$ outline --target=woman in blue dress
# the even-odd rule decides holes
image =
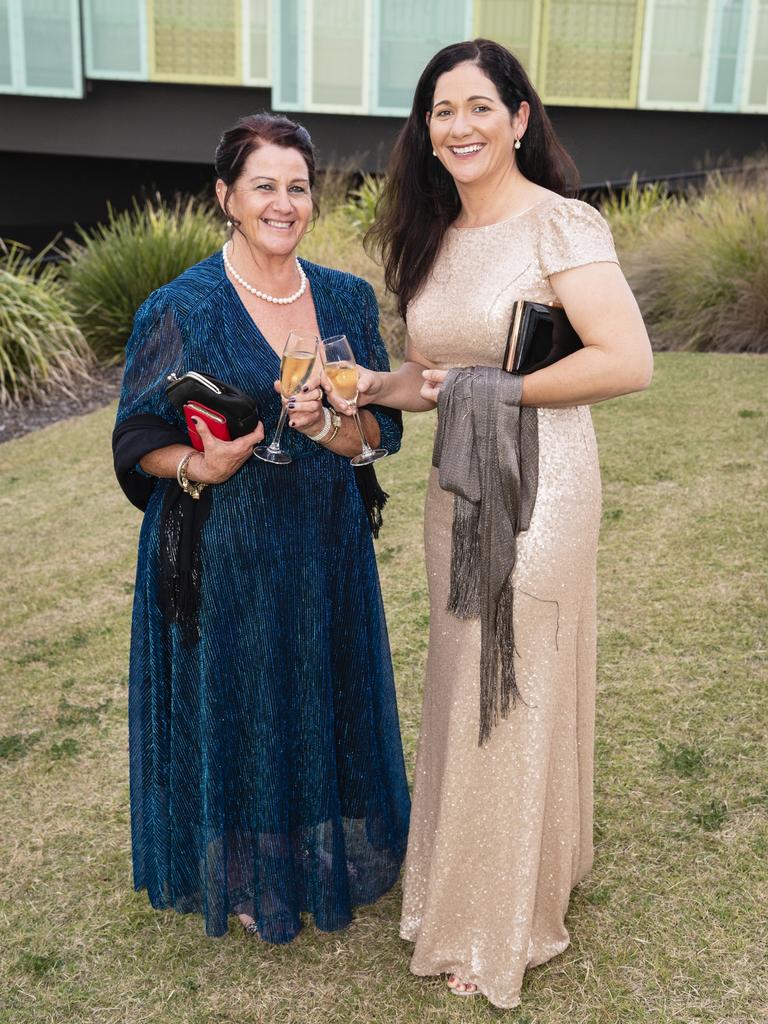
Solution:
[[[295,251],[313,215],[314,152],[307,131],[287,118],[263,114],[244,118],[223,136],[216,153],[217,195],[233,231],[224,248],[152,294],[138,312],[130,340],[114,439],[116,470],[127,496],[145,510],[139,545],[130,657],[130,772],[134,885],[146,889],[153,907],[203,914],[208,935],[224,934],[229,914],[238,914],[246,930],[276,944],[292,940],[301,927],[300,913],[311,912],[319,929],[331,931],[349,924],[354,906],[376,901],[397,879],[406,844],[409,806],[389,648],[372,541],[382,493],[348,463],[361,445],[353,422],[331,420],[314,378],[289,405],[289,429],[282,442],[293,463],[275,466],[250,457],[254,443],[274,434],[282,402],[276,388],[282,348],[291,328],[325,337],[345,333],[361,364],[387,369],[374,292],[362,279],[296,259]],[[235,441],[219,441],[198,421],[205,452],[196,453],[165,390],[168,376],[192,370],[212,375],[251,394],[259,402],[264,424]],[[369,440],[395,453],[400,445],[401,421],[389,410],[369,407],[363,414]]]

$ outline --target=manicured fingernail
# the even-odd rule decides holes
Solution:
[[[289,425],[292,429],[294,426],[294,422],[289,420]]]
[[[296,404],[294,399],[288,402],[288,408],[292,410],[293,409],[294,409]]]
[[[191,417],[191,422],[197,426],[199,422],[197,418],[195,417]]]
[[[302,392],[307,393],[305,392],[309,391],[309,387],[308,385],[304,385],[302,388]]]

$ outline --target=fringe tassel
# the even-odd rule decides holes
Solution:
[[[506,718],[510,712],[522,698],[517,684],[514,660],[515,651],[513,618],[514,610],[514,590],[511,572],[502,591],[497,608],[496,625],[496,638],[500,680],[500,712],[502,718]]]
[[[481,607],[480,596],[479,519],[480,507],[456,495],[454,501],[450,578],[450,588],[447,609],[460,619],[478,618]]]
[[[382,511],[386,504],[389,497],[388,493],[383,491],[378,481],[373,464],[354,470],[355,480],[363,502],[373,537],[377,538],[383,523]]]
[[[514,660],[515,647],[513,630],[514,592],[511,572],[502,590],[497,607],[495,629],[495,643],[488,643],[484,637],[481,659],[481,681],[479,746],[483,746],[500,720],[508,718],[510,712],[522,698],[517,684]]]
[[[177,623],[185,643],[194,644],[199,638],[199,608],[202,573],[200,558],[201,531],[211,507],[211,489],[204,490],[199,500],[195,501],[171,482],[166,487],[160,526],[160,592],[164,615],[171,622]]]

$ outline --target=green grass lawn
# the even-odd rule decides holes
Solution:
[[[422,981],[408,974],[409,946],[397,937],[399,890],[366,909],[344,933],[320,934],[311,925],[287,948],[247,939],[235,925],[223,940],[206,939],[200,919],[156,912],[130,885],[126,704],[128,634],[139,514],[125,502],[112,477],[109,446],[112,408],[0,445],[0,811],[0,1023],[5,1024],[232,1024],[236,1022],[394,1024],[508,1019],[517,1024],[756,1024],[768,1015],[768,750],[768,702],[765,695],[766,573],[764,522],[768,363],[765,357],[660,354],[651,390],[595,408],[604,480],[604,518],[600,553],[600,643],[596,788],[596,859],[593,874],[574,894],[568,921],[573,943],[566,953],[527,976],[521,1009],[502,1014],[483,1001],[451,998],[440,980]],[[409,772],[413,767],[427,629],[421,518],[433,418],[410,416],[404,452],[382,464],[381,476],[392,497],[378,550],[393,646]]]

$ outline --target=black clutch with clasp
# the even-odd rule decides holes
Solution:
[[[235,439],[254,430],[260,421],[261,416],[258,404],[255,398],[235,387],[210,375],[195,371],[188,371],[179,378],[174,372],[167,377],[166,394],[173,405],[183,415],[184,406],[190,402],[197,403],[216,413],[226,421],[230,438]]]
[[[511,318],[502,365],[503,370],[524,375],[546,367],[584,346],[570,322],[562,306],[532,302],[527,300],[518,300],[513,304]]]

